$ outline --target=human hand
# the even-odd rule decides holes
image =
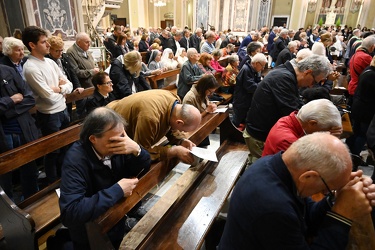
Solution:
[[[80,88],[76,88],[74,91],[78,92],[80,95],[84,90],[84,88],[78,87]]]
[[[215,101],[210,101],[206,109],[207,112],[211,113],[217,110],[217,106]]]
[[[66,79],[60,78],[59,79],[59,85],[65,85],[67,83]]]
[[[343,131],[343,128],[338,126],[336,127],[334,127],[330,128],[329,133],[330,131],[330,134],[339,138],[340,138],[341,135]]]
[[[128,197],[133,194],[132,193],[132,192],[138,183],[139,182],[138,178],[129,179],[123,178],[121,180],[117,182],[120,186],[124,194],[124,197]]]
[[[23,99],[23,95],[20,93],[16,93],[18,94],[15,94],[10,97],[15,104],[22,102]]]
[[[191,154],[189,149],[182,146],[174,146],[169,149],[170,150],[172,155],[178,157],[178,159],[182,161],[184,163],[188,164],[192,164],[194,161],[194,156]]]
[[[333,81],[339,78],[340,74],[339,72],[335,71],[331,72],[327,77],[327,79]]]
[[[139,145],[128,136],[125,133],[125,136],[116,136],[109,138],[111,142],[110,143],[106,145],[110,152],[114,154],[132,154],[137,155],[139,151],[140,147]]]
[[[181,143],[180,142],[180,146],[182,146],[190,150],[193,149],[191,148],[196,146],[196,144],[195,144],[191,141],[187,139],[183,139]]]
[[[163,72],[162,71],[161,69],[157,69],[153,71],[152,70],[152,75],[159,75]]]
[[[355,178],[351,180],[338,192],[334,206],[332,207],[332,211],[345,217],[351,220],[354,220],[363,216],[370,213],[372,209],[370,205],[370,201],[367,199],[366,195],[363,190],[364,185],[360,178],[356,176]],[[349,205],[354,204],[356,205]]]

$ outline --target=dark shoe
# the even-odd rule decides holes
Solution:
[[[128,232],[138,223],[138,220],[135,218],[127,217],[125,221],[125,231]]]
[[[128,213],[128,216],[131,217],[135,218],[139,220],[148,212],[143,208],[145,207],[141,206],[134,212]]]

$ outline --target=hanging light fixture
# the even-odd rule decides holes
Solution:
[[[155,5],[153,6],[160,7],[166,6],[167,2],[167,0],[150,0],[150,3],[152,3]]]

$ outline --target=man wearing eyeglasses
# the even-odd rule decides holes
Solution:
[[[370,178],[362,176],[362,171],[352,173],[352,164],[349,152],[345,144],[335,137],[327,133],[318,132],[301,138],[295,142],[284,152],[280,152],[274,155],[261,158],[245,171],[238,182],[231,197],[229,212],[223,234],[218,249],[328,249],[333,250],[345,249],[348,242],[350,228],[353,222],[370,213],[372,208],[375,204],[375,186]],[[309,196],[321,192],[328,194],[326,199],[315,203]],[[306,238],[313,237],[312,241],[307,242]]]
[[[296,64],[292,64],[288,62],[270,71],[259,84],[253,96],[252,102],[246,118],[246,128],[243,134],[244,139],[250,150],[249,161],[254,162],[257,158],[261,157],[264,143],[269,132],[272,127],[281,117],[289,115],[292,112],[299,109],[304,104],[299,93],[299,88],[304,87],[312,87],[314,83],[319,82],[327,77],[331,70],[331,65],[326,57],[317,55],[312,55],[300,61]]]

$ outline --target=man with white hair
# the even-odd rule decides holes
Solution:
[[[286,47],[287,47],[288,43],[288,29],[282,29],[280,33],[278,38],[277,39],[274,43],[274,45],[272,49],[272,53],[271,55],[274,63],[275,62],[276,62],[278,56],[281,51]]]
[[[205,52],[209,54],[213,54],[212,53],[215,48],[214,43],[216,40],[216,36],[214,32],[212,31],[207,31],[205,34],[206,40],[203,44],[201,48],[201,53],[203,53]]]
[[[182,65],[181,70],[179,75],[179,79],[177,89],[177,93],[181,100],[183,100],[183,99],[186,94],[191,88],[191,86],[203,76],[203,74],[202,70],[198,67],[197,63],[199,59],[200,56],[195,48],[189,48],[187,51],[187,56],[188,60]]]
[[[200,52],[200,45],[202,38],[202,30],[201,28],[197,28],[195,32],[189,39],[189,48],[194,48],[196,49],[199,54]]]
[[[246,123],[246,128],[243,134],[245,141],[248,146],[250,151],[249,160],[253,161],[261,156],[265,141],[269,132],[274,124],[282,117],[288,115],[292,112],[299,109],[303,104],[299,94],[299,88],[304,87],[311,87],[316,83],[321,81],[327,77],[330,72],[331,65],[326,57],[316,55],[312,55],[294,65],[288,62],[270,71],[260,84],[254,94],[251,106],[247,114]]]
[[[68,56],[72,59],[71,63],[73,70],[79,79],[82,87],[85,88],[91,87],[93,86],[91,82],[92,77],[95,73],[99,72],[99,68],[95,67],[95,62],[91,52],[88,51],[90,47],[91,41],[89,35],[83,32],[81,32],[76,35],[76,41],[66,52]]]
[[[295,58],[295,54],[297,50],[297,43],[296,41],[292,41],[288,43],[288,46],[281,51],[278,56],[275,65],[275,67],[281,64],[283,64],[287,61],[292,59]]]
[[[353,221],[358,221],[364,216],[368,215],[375,204],[375,186],[369,177],[362,176],[362,171],[352,172],[352,163],[349,151],[343,142],[330,134],[320,132],[304,136],[296,141],[284,152],[280,152],[271,156],[263,157],[246,170],[237,183],[232,194],[227,218],[223,234],[218,249],[323,249],[337,250],[345,249],[348,243],[350,229]],[[318,202],[312,201],[311,196],[318,193],[323,193],[327,194],[325,198]]]
[[[333,136],[340,137],[342,130],[342,121],[340,113],[335,105],[330,100],[324,99],[312,100],[306,104],[298,111],[293,111],[290,115],[280,118],[270,131],[267,137],[262,156],[271,155],[275,154],[280,151],[285,150],[294,142],[306,134],[309,134],[320,131],[329,131]]]
[[[366,37],[363,41],[361,46],[357,49],[355,53],[351,59],[349,64],[351,79],[348,85],[348,91],[350,95],[354,95],[355,91],[357,87],[360,74],[362,73],[367,66],[369,66],[372,60],[372,54],[375,48],[375,35],[371,35],[371,36]]]
[[[240,129],[243,130],[245,126],[246,115],[251,105],[252,98],[254,93],[257,88],[258,84],[261,80],[258,73],[262,71],[267,63],[267,59],[264,54],[258,53],[252,57],[252,59],[246,62],[241,69],[236,79],[236,85],[234,89],[233,100],[233,112],[234,110],[233,119],[233,124]]]

